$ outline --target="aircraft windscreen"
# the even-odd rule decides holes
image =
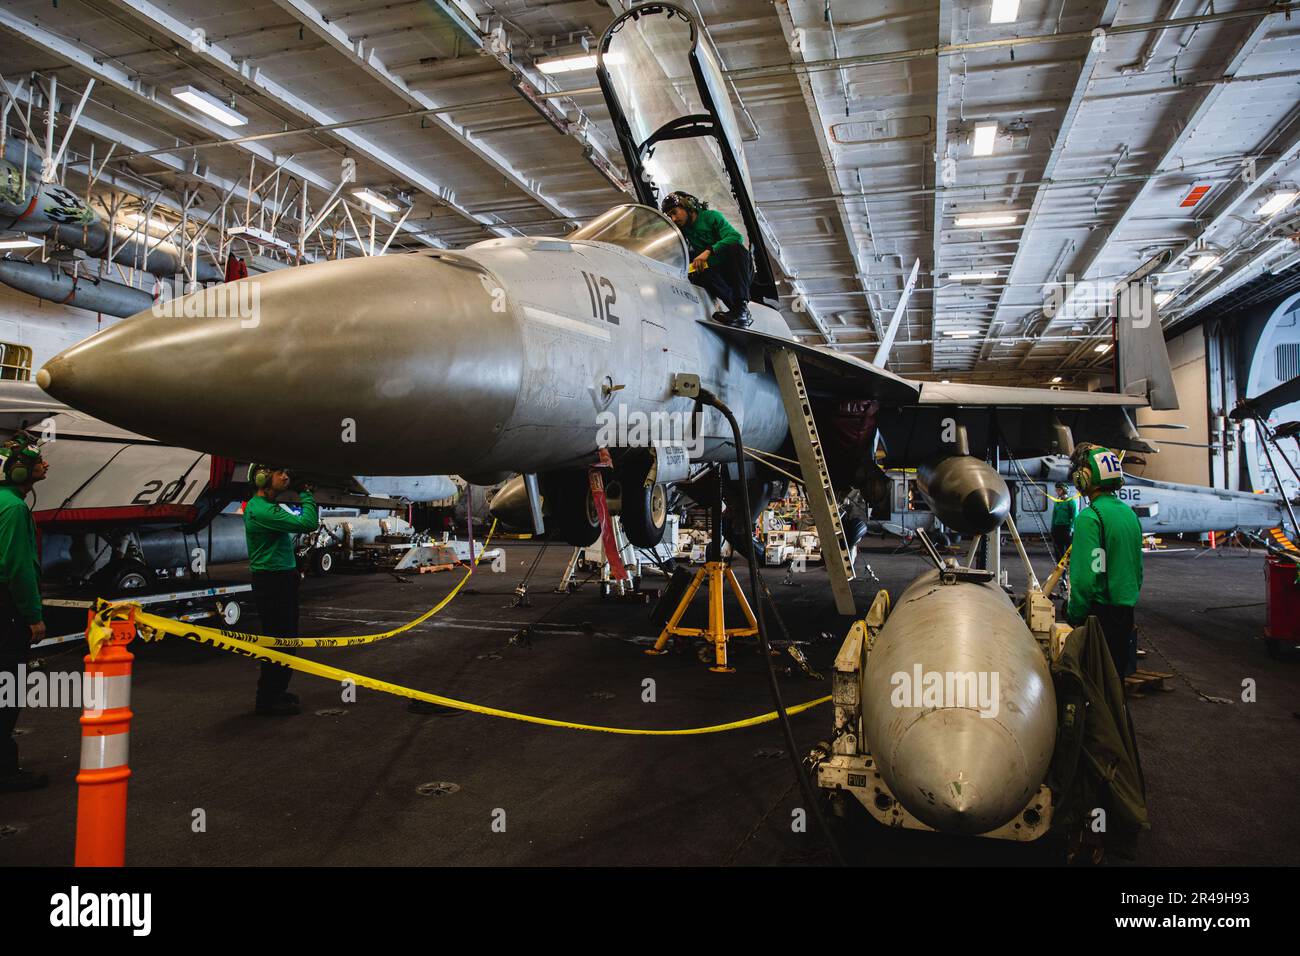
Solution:
[[[669,265],[684,275],[688,264],[685,242],[678,229],[662,213],[641,205],[626,204],[614,207],[566,236],[569,240],[588,240],[610,243]]]
[[[603,64],[638,145],[676,119],[708,115],[690,68],[692,45],[697,44],[697,60],[720,123],[736,155],[746,190],[752,193],[735,117],[715,53],[705,35],[693,36],[693,24],[671,5],[647,4],[639,16],[629,16],[618,24],[603,55]],[[748,232],[733,194],[720,150],[711,136],[696,136],[678,139],[663,139],[653,145],[644,160],[644,171],[660,198],[678,189],[693,194],[723,214],[739,231]]]

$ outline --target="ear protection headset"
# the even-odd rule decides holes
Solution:
[[[247,480],[257,488],[262,489],[270,486],[275,469],[268,465],[260,463],[252,463],[249,467],[247,476]]]
[[[661,211],[665,214],[669,214],[672,209],[677,208],[685,209],[689,213],[698,213],[704,209],[708,208],[708,204],[688,193],[678,191],[668,194],[661,203]]]
[[[40,450],[34,439],[26,432],[17,432],[11,439],[5,442],[4,449],[3,474],[7,482],[19,485],[26,483],[31,476],[34,468],[43,459]]]

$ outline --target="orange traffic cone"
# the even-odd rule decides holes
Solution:
[[[119,867],[124,865],[127,793],[130,723],[133,715],[130,709],[130,691],[133,656],[126,647],[135,637],[135,615],[133,609],[126,621],[110,621],[111,636],[100,649],[99,656],[85,656],[87,686],[97,689],[93,700],[87,701],[81,718],[82,736],[77,814],[75,864],[79,867]]]

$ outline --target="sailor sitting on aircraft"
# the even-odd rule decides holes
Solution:
[[[752,256],[741,235],[720,212],[708,208],[708,204],[687,193],[673,191],[662,201],[661,209],[680,229],[687,241],[693,258],[689,273],[689,281],[702,287],[727,306],[727,311],[714,313],[715,320],[742,327],[750,325],[752,321],[748,308],[749,295],[754,269]]]

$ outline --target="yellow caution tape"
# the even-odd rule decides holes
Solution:
[[[1045,496],[1052,501],[1058,503],[1067,502],[1079,499],[1083,496],[1077,493],[1066,498],[1058,498],[1044,491]]]
[[[157,640],[167,634],[218,647],[256,660],[276,663],[308,674],[337,682],[350,681],[357,686],[459,710],[551,727],[623,735],[666,736],[686,736],[719,733],[755,726],[775,720],[779,714],[772,712],[727,723],[703,727],[660,730],[598,726],[527,715],[458,700],[371,678],[314,661],[297,657],[230,636],[210,628],[194,627],[182,622],[136,611],[136,620],[143,640]],[[132,606],[100,602],[86,636],[94,647],[107,638],[110,619],[125,619]],[[790,716],[801,713],[830,700],[829,695],[785,709]]]
[[[434,616],[447,606],[457,595],[477,567],[483,555],[488,549],[497,525],[495,519],[488,534],[476,556],[473,564],[450,592],[432,608],[409,622],[391,630],[375,634],[318,638],[280,638],[234,631],[203,627],[190,628],[192,632],[208,637],[215,636],[231,637],[246,643],[264,647],[340,647],[364,645],[387,639],[408,631]],[[136,621],[151,628],[167,630],[160,625],[169,619],[146,613],[140,607],[124,601],[120,607],[137,606]]]

